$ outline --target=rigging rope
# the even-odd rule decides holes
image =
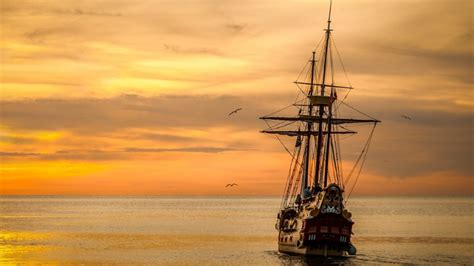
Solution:
[[[300,167],[298,172],[297,174],[296,171],[297,168],[295,167],[294,169],[292,178],[295,178],[295,175],[296,177],[293,187],[292,193],[288,195],[287,204],[288,206],[288,199],[290,199],[296,196],[298,188],[300,181],[302,175],[303,167]],[[299,165],[301,166],[301,164]],[[296,175],[294,174],[296,173]]]
[[[280,143],[288,153],[290,156],[294,156],[293,155],[286,146],[277,135],[274,135]],[[265,122],[269,127],[271,129],[272,127],[264,120]]]
[[[356,164],[355,164],[353,169],[352,169],[348,179],[346,182],[346,184],[348,184],[354,169],[363,156],[362,161],[355,180],[351,189],[345,201],[346,204],[347,202],[350,197],[352,192],[356,185],[361,173],[363,167],[365,163],[368,152],[375,129],[377,125],[377,123],[374,123],[374,125],[368,139],[364,148],[362,151],[362,152],[358,159]]]
[[[378,120],[377,119],[361,111],[360,111],[354,107],[353,107],[348,104],[344,102],[341,102],[341,104],[343,104],[348,107],[357,112],[370,118],[374,120]]]
[[[292,161],[291,159],[290,167],[288,171],[287,180],[288,180],[285,187],[284,192],[282,196],[282,199],[280,207],[281,209],[285,204],[286,206],[286,200],[288,197],[289,191],[291,188],[293,179],[292,174],[292,173],[297,164],[299,159],[299,155],[301,150],[301,147],[295,147],[294,152],[294,153],[296,156],[296,162],[295,160],[295,156],[292,156]],[[298,153],[296,153],[296,150],[298,150]],[[294,167],[293,165],[294,161],[295,162]],[[293,167],[293,171],[292,170]]]
[[[340,135],[337,134],[336,137],[335,141],[336,151],[336,157],[338,161],[339,172],[341,185],[343,190],[344,190],[343,177],[344,177],[343,173],[342,162],[342,154],[340,144]],[[339,112],[336,108],[335,113],[336,113],[336,117],[339,117]],[[338,130],[338,126],[336,124],[336,130]]]
[[[336,51],[339,61],[341,65],[346,78],[348,83],[349,83],[349,87],[352,87],[352,85],[349,78],[341,57],[336,45],[334,34],[333,33],[332,43]],[[351,90],[347,90],[347,92],[343,98],[341,102],[341,103],[345,101],[345,100],[348,96]],[[338,109],[340,105],[340,104],[335,108]]]
[[[333,160],[333,164],[334,178],[337,184],[340,185],[340,180],[339,169],[338,165],[339,161],[338,161],[334,142],[336,141],[333,139],[331,139],[331,147],[332,155],[331,153]]]
[[[271,130],[279,129],[285,127],[294,123],[298,121],[291,121],[285,124],[283,124],[279,123],[279,124],[272,127],[271,126]],[[288,121],[283,121],[286,122]]]
[[[331,70],[331,85],[334,85],[334,69],[333,56],[332,49],[329,49],[329,54]],[[334,89],[335,88],[331,87],[331,95],[332,93]],[[332,43],[332,39],[330,39],[330,43],[329,45],[330,47]]]
[[[295,106],[295,104],[299,103],[305,100],[306,99],[300,99],[302,100],[298,100],[298,101],[293,103],[278,110],[266,115],[267,116],[269,116],[282,111],[289,108],[290,107]]]

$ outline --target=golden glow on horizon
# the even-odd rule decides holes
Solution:
[[[47,162],[30,161],[26,162],[17,162],[3,163],[0,167],[0,171],[3,181],[10,180],[29,182],[34,179],[66,179],[70,177],[85,175],[105,170],[107,168],[105,164],[92,163],[88,162],[75,162],[61,161]]]

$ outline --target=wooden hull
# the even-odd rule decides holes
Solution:
[[[305,255],[343,257],[348,255],[349,251],[353,247],[350,241],[352,232],[352,226],[353,222],[346,219],[340,215],[328,214],[322,214],[317,217],[302,219],[297,218],[291,220],[291,222],[285,223],[279,232],[278,243],[279,251],[284,253]]]
[[[295,245],[293,245],[279,244],[279,249],[278,247],[279,252],[283,253],[299,255],[312,256],[322,256],[327,257],[325,256],[336,257],[345,257],[349,256],[347,251],[343,250],[339,250],[331,249],[327,247],[323,248],[309,247],[300,247],[300,248]]]
[[[350,219],[351,215],[347,210],[343,208],[341,190],[337,185],[331,184],[325,190],[310,198],[307,198],[291,207],[284,209],[279,213],[276,228],[279,232],[278,237],[278,246],[279,252],[293,254],[320,256],[343,257],[356,254],[356,250],[351,241],[353,221]]]

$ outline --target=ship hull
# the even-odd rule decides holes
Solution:
[[[327,257],[325,256],[336,257],[348,257],[349,255],[347,251],[343,250],[332,249],[325,246],[324,248],[308,247],[298,247],[294,245],[279,244],[278,248],[279,252],[293,255],[316,256],[322,256]]]
[[[343,208],[341,191],[337,185],[331,184],[327,189],[310,198],[306,198],[303,202],[294,206],[282,210],[278,216],[276,228],[279,232],[278,237],[278,246],[279,252],[293,254],[321,256],[344,257],[350,255],[354,255],[356,251],[351,241],[353,221],[350,219],[351,215],[347,210]]]

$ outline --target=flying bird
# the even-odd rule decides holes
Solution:
[[[238,111],[242,110],[242,108],[238,108],[234,110],[227,115],[230,116],[237,113]]]
[[[404,115],[399,115],[402,117],[408,120],[413,120],[409,117]]]
[[[238,184],[234,183],[230,184],[228,184],[224,187],[229,187],[238,186]]]

